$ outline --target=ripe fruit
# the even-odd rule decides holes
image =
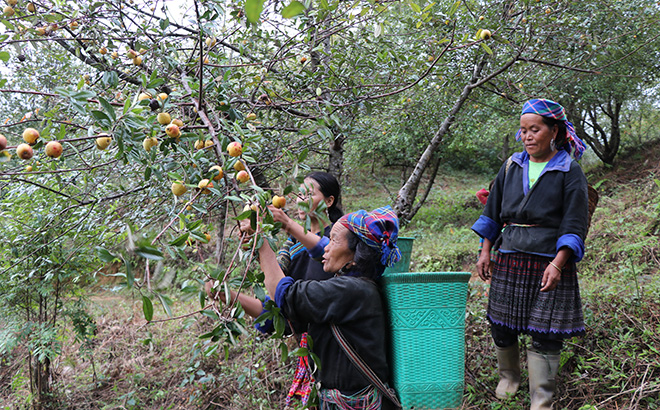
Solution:
[[[482,15],[480,16],[479,16],[478,20],[480,21],[484,20],[485,17]]]
[[[181,133],[179,127],[175,124],[169,124],[165,129],[166,134],[171,138],[176,138],[180,137]]]
[[[177,181],[172,184],[171,189],[172,193],[177,197],[182,195],[186,193],[187,192],[187,188],[184,184],[179,181]]]
[[[146,99],[150,99],[151,97],[151,95],[147,93],[143,92],[139,94],[138,99],[140,101],[142,101]]]
[[[23,131],[22,136],[25,142],[29,144],[34,144],[40,136],[38,131],[36,129],[32,128],[27,128]]]
[[[132,60],[134,65],[139,66],[142,64],[142,57],[140,56],[136,56],[138,57],[133,58],[133,60]]]
[[[34,152],[31,146],[25,143],[20,143],[16,149],[16,153],[18,157],[22,159],[27,160],[33,157],[34,153]]]
[[[247,114],[246,119],[246,120],[251,121],[252,121],[256,120],[257,116],[254,112]]]
[[[224,174],[223,170],[222,169],[219,165],[213,165],[209,170],[209,172],[213,172],[215,175],[214,177],[213,175],[213,180],[215,180],[217,181],[223,178]]]
[[[157,97],[158,97],[159,100],[164,101],[168,98],[168,94],[163,92],[164,93],[159,93]]]
[[[208,233],[204,233],[205,237],[207,242],[210,242],[211,238],[211,235]]]
[[[151,148],[158,145],[158,139],[154,137],[150,137],[143,139],[143,147],[148,153],[151,149]]]
[[[245,166],[242,161],[239,160],[234,163],[233,168],[237,171],[242,171],[246,169]]]
[[[5,136],[0,134],[0,151],[1,151],[7,148],[8,142]]]
[[[107,54],[107,50],[108,51],[106,47],[103,47],[99,49],[99,53],[103,55]]]
[[[157,119],[158,123],[162,125],[166,125],[171,123],[171,117],[169,113],[165,112],[162,112],[157,115]]]
[[[15,6],[16,5],[18,1],[16,0],[7,0],[7,4],[11,6]]]
[[[114,51],[116,52],[113,52],[112,51],[111,56],[113,59],[117,59],[119,57],[118,52]]]
[[[178,126],[180,128],[184,126],[184,124],[182,120],[178,119],[173,119],[171,123]]]
[[[229,143],[227,147],[228,154],[233,157],[237,157],[241,155],[242,153],[242,147],[241,143],[237,142],[233,142]]]
[[[480,34],[480,38],[483,40],[487,40],[491,38],[492,36],[491,31],[487,29],[483,29]]]
[[[236,178],[239,182],[244,183],[248,181],[249,181],[249,174],[244,169],[236,174]]]
[[[27,10],[31,13],[35,13],[36,11],[36,5],[35,7],[34,3],[29,3],[27,7]]]
[[[71,29],[72,30],[76,30],[78,28],[79,24],[77,21],[72,21],[69,25]],[[55,26],[53,31],[55,31],[57,28],[57,26]]]
[[[148,51],[146,49],[142,48],[140,48],[139,52],[140,54],[144,54]]]
[[[100,150],[105,150],[110,144],[113,138],[109,137],[100,137],[95,140],[96,147]]]
[[[210,139],[205,141],[204,146],[205,148],[209,148],[213,146],[214,144],[213,140]]]
[[[275,195],[272,199],[272,205],[277,208],[279,209],[284,208],[284,207],[286,204],[286,198],[282,196],[280,196]]]
[[[204,140],[197,140],[196,142],[195,140],[194,148],[197,150],[203,149],[205,147],[205,143]]]
[[[38,27],[36,30],[38,35],[42,36],[46,35],[46,31],[44,27]]]
[[[55,141],[51,141],[46,144],[45,151],[46,155],[52,158],[56,158],[60,157],[63,152],[63,148],[61,144],[59,142]]]
[[[5,16],[10,17],[15,13],[13,8],[10,6],[6,6],[3,11]]]
[[[25,172],[31,172],[33,171],[33,167],[31,165],[27,165],[25,168]]]
[[[214,37],[207,37],[205,41],[206,44],[208,48],[212,48],[217,42],[217,39]]]
[[[305,57],[303,57],[300,59],[300,63],[305,63],[307,60],[307,58]]]
[[[127,52],[127,56],[129,59],[133,59],[137,57],[138,57],[138,53],[134,50],[130,49]]]
[[[210,192],[208,188],[212,188],[213,186],[213,182],[207,179],[202,179],[198,184],[198,188],[202,190],[202,194],[209,194]]]

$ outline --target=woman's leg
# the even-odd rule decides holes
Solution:
[[[517,391],[520,384],[520,368],[518,338],[518,334],[510,329],[493,324],[491,326],[491,332],[496,348],[497,357],[500,380],[495,392],[497,398],[502,399],[513,396]]]
[[[531,405],[530,410],[551,410],[553,398],[556,387],[556,377],[559,368],[560,354],[563,344],[562,340],[552,340],[533,337],[532,348],[527,350],[528,358],[529,381]]]

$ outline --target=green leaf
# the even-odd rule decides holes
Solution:
[[[457,0],[452,6],[448,13],[449,16],[452,16],[457,12],[462,0]]]
[[[172,300],[170,299],[166,296],[161,294],[157,294],[158,297],[164,309],[164,310],[168,317],[172,317],[171,304],[172,306]]]
[[[184,233],[184,234],[175,239],[170,242],[169,241],[169,245],[174,246],[180,246],[184,244],[185,244],[186,240],[188,239],[189,235],[188,233]]]
[[[409,4],[413,11],[417,13],[421,13],[421,9],[420,6],[415,3],[411,1],[410,0]]]
[[[282,17],[289,19],[303,12],[305,8],[303,4],[298,1],[294,0],[287,6],[282,10]]]
[[[110,121],[110,119],[104,112],[96,110],[92,110],[91,112],[92,114],[97,120],[102,121]]]
[[[287,343],[282,342],[279,347],[280,349],[281,354],[281,358],[283,362],[287,359],[288,355],[288,348],[286,344]]]
[[[483,49],[490,55],[492,56],[493,54],[493,52],[490,47],[483,42],[480,43],[480,44]]]
[[[103,262],[110,263],[116,260],[116,257],[113,255],[107,250],[101,247],[96,246],[98,247],[94,248],[96,249],[97,255]]]
[[[102,97],[98,97],[99,102],[108,116],[113,122],[116,121],[116,114],[114,109],[110,103]]]
[[[163,260],[163,253],[156,248],[149,246],[143,245],[136,248],[135,253],[138,255],[151,260]]]
[[[10,56],[9,52],[3,51],[1,52],[0,53],[0,60],[2,60],[4,62],[8,62],[10,58]]]
[[[148,297],[144,296],[142,296],[143,304],[143,310],[145,318],[147,321],[151,321],[153,318],[153,305],[151,301]]]
[[[263,10],[263,5],[265,0],[246,0],[245,7],[245,11],[247,19],[250,23],[255,24],[259,21],[260,16]]]

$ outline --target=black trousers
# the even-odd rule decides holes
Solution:
[[[519,333],[506,327],[493,324],[491,324],[491,333],[494,343],[499,347],[504,348],[512,346],[518,342]],[[558,354],[562,349],[563,345],[563,341],[561,340],[546,339],[537,335],[532,335],[532,348],[538,352],[545,354]]]

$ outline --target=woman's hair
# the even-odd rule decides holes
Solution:
[[[551,129],[556,125],[558,127],[558,131],[557,135],[555,139],[555,146],[557,150],[564,149],[570,152],[570,148],[567,147],[568,143],[567,138],[567,130],[565,122],[553,118],[542,116],[542,120],[545,125]]]
[[[340,199],[341,191],[339,183],[337,179],[332,174],[324,172],[313,172],[305,177],[312,179],[318,183],[321,193],[327,198],[331,196],[334,197],[333,203],[327,208],[329,220],[333,223],[343,216],[343,212],[337,205]]]
[[[352,232],[347,230],[346,237],[349,249],[354,252],[354,256],[353,260],[355,264],[354,269],[362,274],[360,276],[374,280],[380,277],[383,273],[385,268],[381,262],[381,255],[378,249],[370,247],[360,239],[357,235]]]

